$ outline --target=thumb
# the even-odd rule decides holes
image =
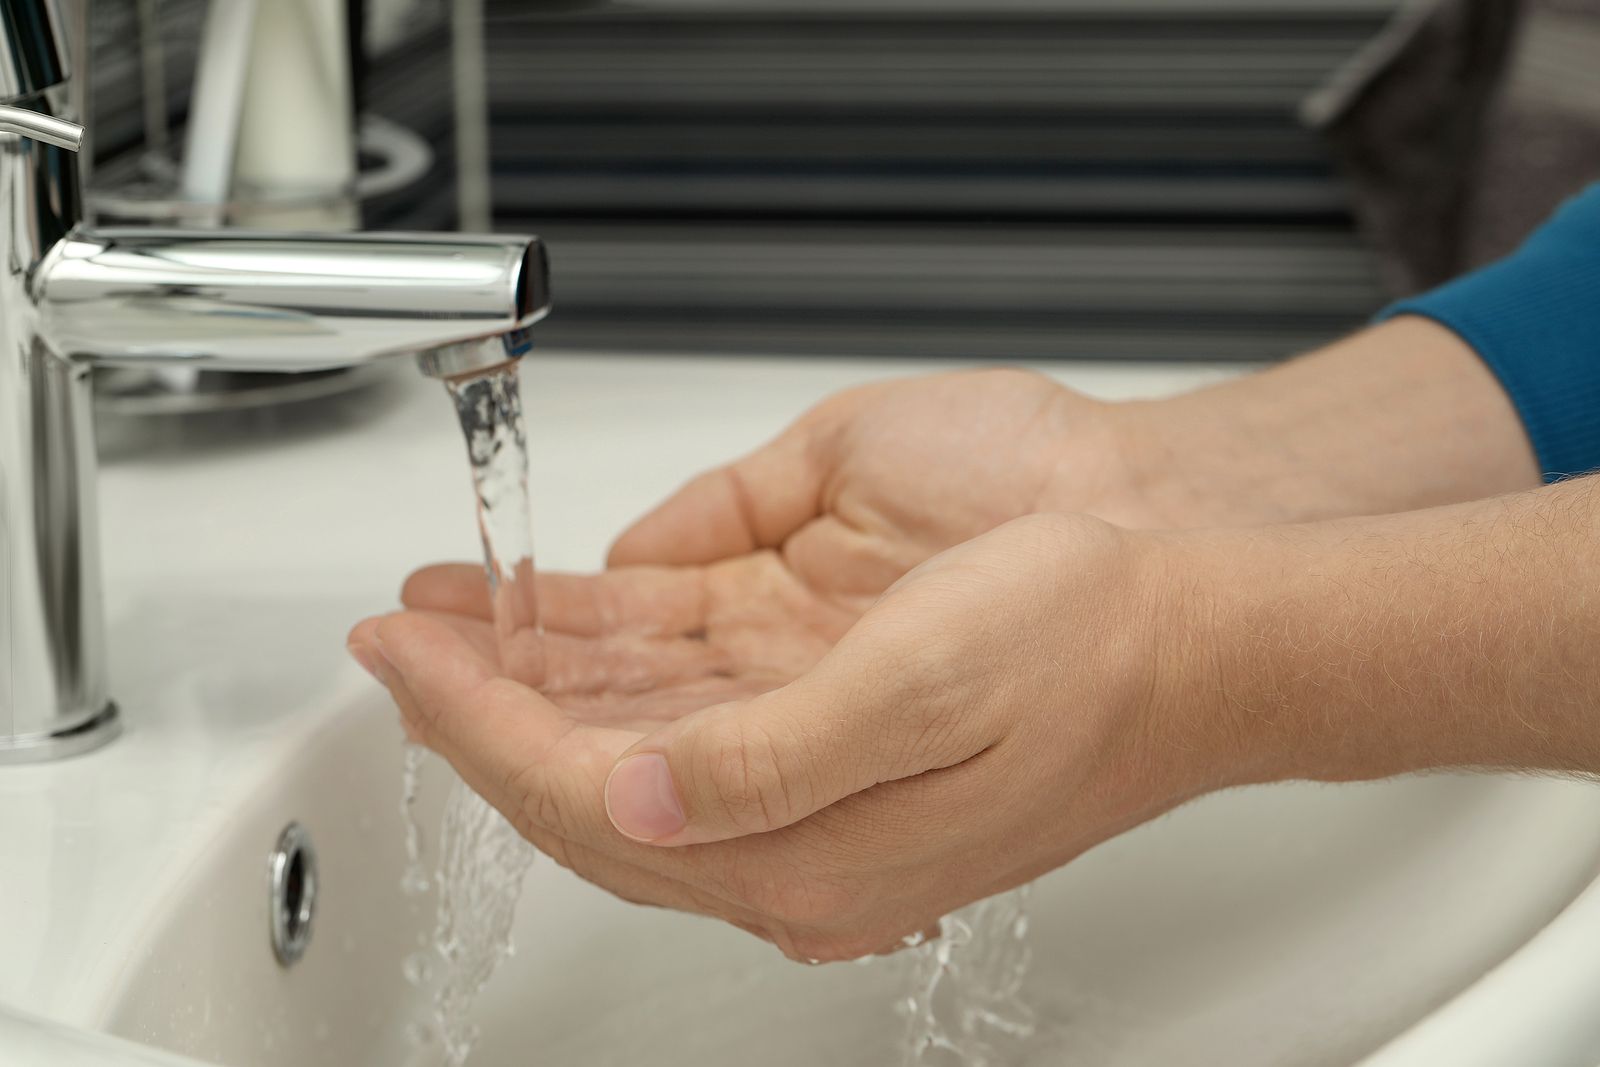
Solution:
[[[983,714],[966,715],[935,686],[897,672],[881,657],[831,655],[818,668],[785,687],[747,701],[712,706],[693,713],[644,738],[615,761],[606,784],[606,808],[614,828],[630,838],[661,846],[710,842],[779,829],[870,786],[957,764],[991,745],[995,728]]]
[[[824,472],[813,445],[813,436],[804,420],[751,454],[731,464],[697,476],[623,533],[614,544],[607,559],[608,566],[704,564],[777,545],[820,512]]]

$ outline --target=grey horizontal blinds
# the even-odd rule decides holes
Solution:
[[[1342,190],[1319,142],[1296,121],[1297,103],[1379,28],[1393,3],[1156,0],[794,3],[771,0],[663,0],[563,8],[507,2],[489,4],[495,198],[504,225],[538,227],[551,241],[559,311],[545,332],[562,343],[785,351],[849,351],[985,357],[1272,358],[1306,347],[1357,324],[1381,302],[1369,258],[1352,231]]]
[[[1361,322],[1383,299],[1322,145],[1296,121],[1297,103],[1379,28],[1397,0],[648,0],[591,4],[487,0],[494,189],[499,227],[541,231],[551,243],[557,311],[540,332],[553,343],[697,350],[937,354],[968,357],[1273,358],[1315,343]],[[365,94],[372,108],[433,140],[441,168],[431,183],[371,206],[370,224],[437,228],[452,224],[448,43],[438,23],[423,21],[407,42],[374,60]],[[164,0],[176,83],[191,60],[195,0]],[[99,24],[106,84],[127,86],[129,24]],[[137,96],[116,88],[96,94],[112,135],[137,121]],[[132,11],[129,0],[94,0],[100,9]]]

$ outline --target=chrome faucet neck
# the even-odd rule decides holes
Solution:
[[[108,697],[89,372],[94,363],[184,363],[234,370],[294,371],[347,365],[399,353],[416,353],[423,372],[438,376],[474,373],[519,357],[527,349],[522,332],[548,310],[547,263],[538,239],[487,235],[230,233],[226,231],[86,230],[82,226],[76,147],[83,132],[61,103],[68,98],[51,3],[0,0],[0,95],[27,107],[0,106],[0,763],[40,760],[89,750],[117,734],[117,709]]]

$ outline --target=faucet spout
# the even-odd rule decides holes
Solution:
[[[428,353],[518,334],[549,311],[548,264],[542,243],[532,237],[411,234],[275,234],[171,230],[77,230],[47,254],[33,280],[42,339],[68,361],[112,365],[178,363],[223,370],[304,371],[351,365],[400,353]]]
[[[398,354],[416,354],[422,373],[444,378],[470,377],[519,358],[527,349],[525,330],[550,309],[545,249],[536,238],[474,235],[320,234],[98,229],[83,226],[78,170],[73,154],[84,131],[60,105],[70,82],[58,51],[51,0],[0,0],[0,765],[88,752],[117,734],[119,714],[109,695],[99,555],[90,369],[95,365],[178,363],[229,370],[306,371],[353,365]]]

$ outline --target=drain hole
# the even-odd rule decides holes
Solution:
[[[315,911],[317,884],[316,856],[308,834],[299,823],[291,823],[283,830],[270,860],[271,886],[269,905],[273,951],[280,964],[286,967],[300,960],[310,942]]]
[[[305,854],[298,850],[290,857],[285,894],[285,907],[289,940],[298,939],[309,924],[309,916],[302,911],[305,901],[304,895],[305,875]]]

